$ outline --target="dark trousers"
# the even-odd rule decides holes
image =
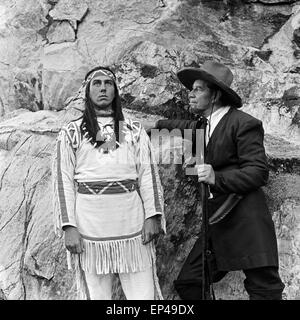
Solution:
[[[244,286],[249,296],[249,300],[281,300],[284,287],[279,275],[277,266],[266,266],[262,267],[244,270],[243,271],[246,277],[244,281]],[[201,239],[198,239],[187,258],[178,277],[174,282],[175,288],[182,300],[203,300],[202,293],[202,252]],[[211,276],[210,283],[214,283],[220,281],[229,271],[218,271],[216,261],[214,255],[210,253],[208,260],[210,267],[210,272]]]

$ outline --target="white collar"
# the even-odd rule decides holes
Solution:
[[[213,112],[210,116],[207,117],[208,121],[208,126],[206,132],[206,141],[208,144],[209,139],[211,136],[214,130],[218,124],[219,122],[223,117],[230,109],[232,107],[228,106],[225,106],[227,107],[222,107]]]

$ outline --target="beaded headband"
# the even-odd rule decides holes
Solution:
[[[97,76],[104,75],[110,77],[115,83],[116,78],[114,74],[111,71],[107,70],[101,69],[94,71],[91,75],[90,74],[86,80],[86,82],[89,82],[90,81]]]

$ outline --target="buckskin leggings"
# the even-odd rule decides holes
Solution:
[[[127,300],[154,300],[154,288],[153,273],[152,268],[149,268],[144,271],[129,273],[119,273],[119,277],[123,291],[125,295]],[[94,273],[89,273],[85,273],[86,280],[90,295],[91,300],[112,300],[112,283],[114,274],[109,274],[101,275]]]

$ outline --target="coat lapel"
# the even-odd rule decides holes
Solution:
[[[209,148],[211,144],[212,146],[212,142],[218,135],[218,133],[223,126],[223,124],[226,120],[231,112],[233,111],[233,108],[230,108],[230,109],[221,119],[218,123],[213,132],[211,136],[210,137],[209,141],[207,145],[207,151]]]

